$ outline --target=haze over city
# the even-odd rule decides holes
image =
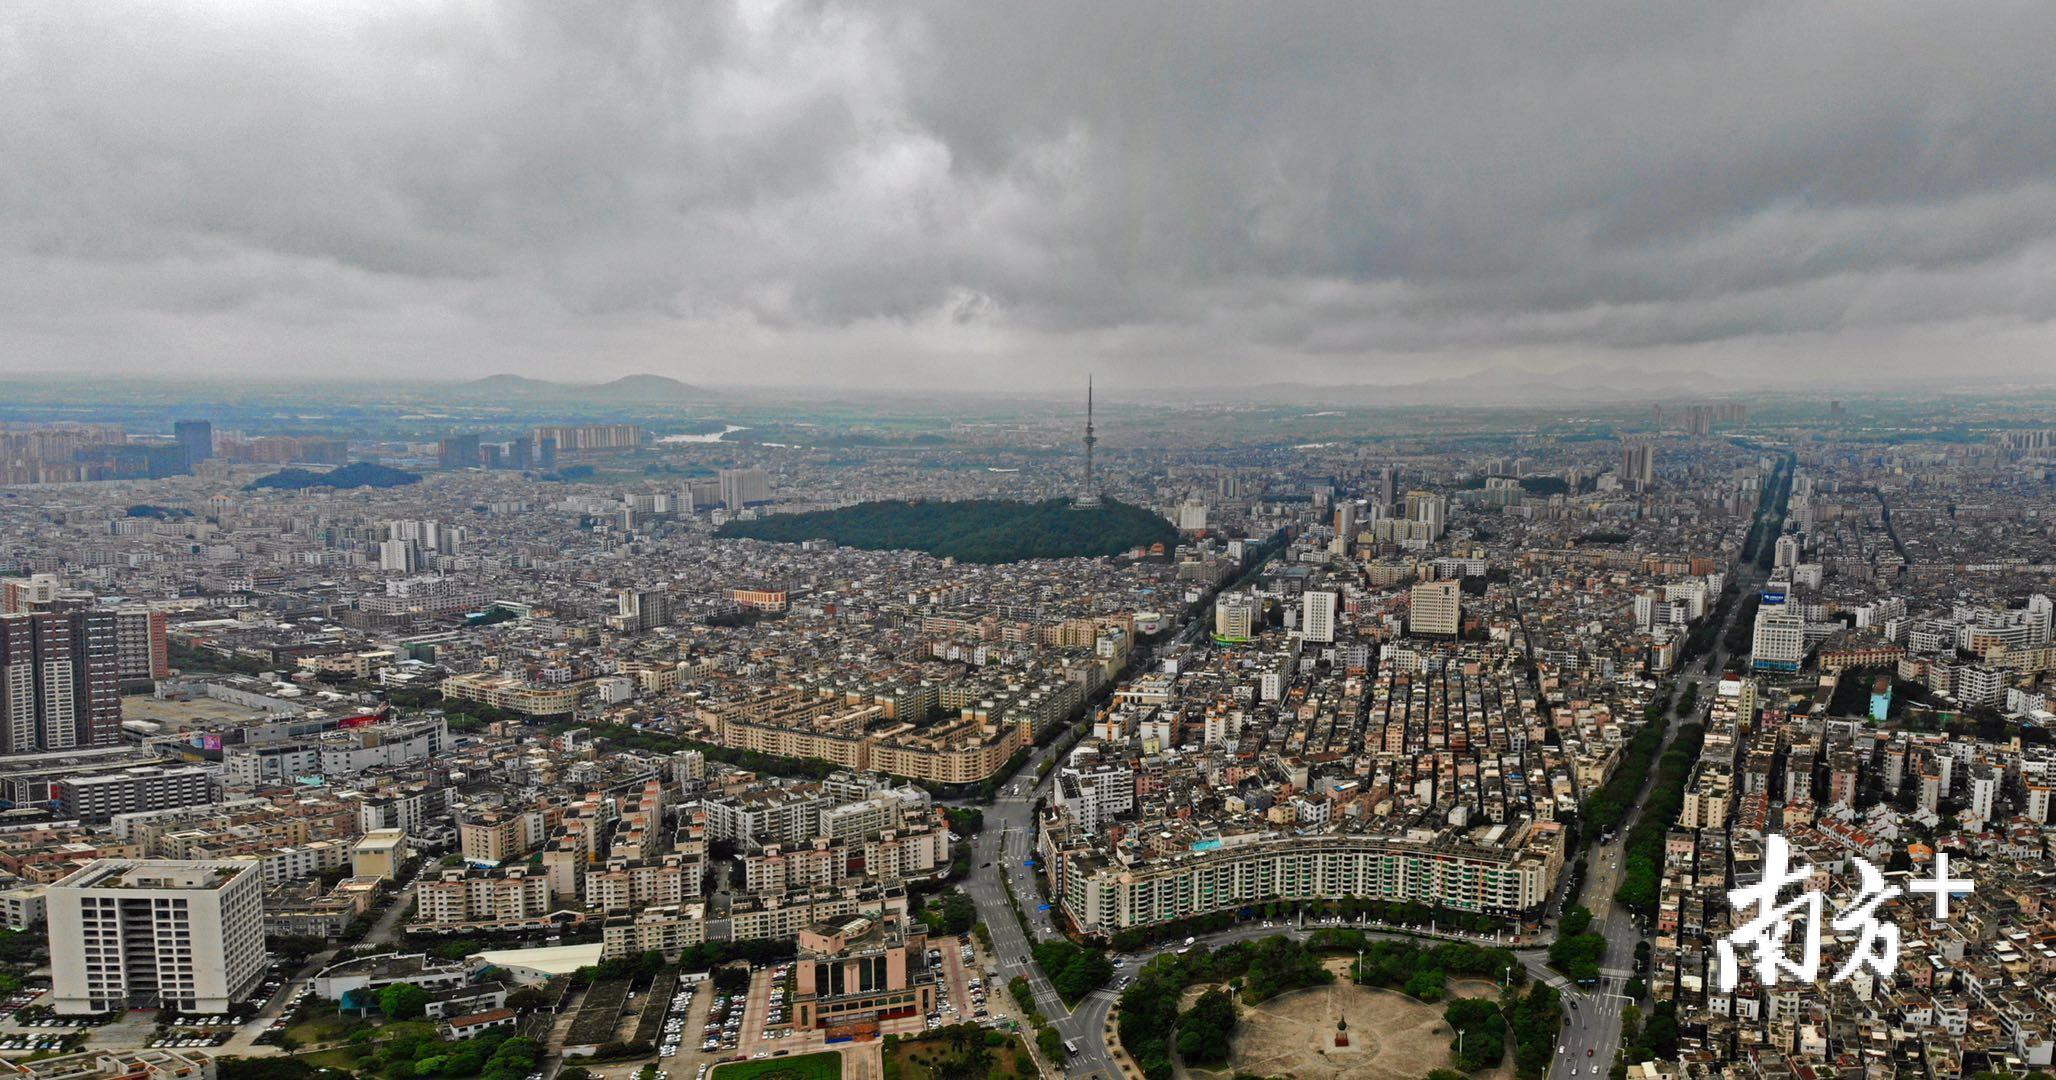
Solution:
[[[671,376],[694,384],[1068,390],[1090,370],[1117,393],[1166,384],[1403,384],[1469,378],[1488,396],[1500,380],[1582,370],[1586,382],[1743,378],[1770,384],[2038,378],[2048,372],[2056,275],[2056,92],[2042,50],[2056,32],[2051,5],[1593,3],[1573,5],[807,4],[107,4],[20,5],[0,19],[0,374],[267,375],[316,379]]]

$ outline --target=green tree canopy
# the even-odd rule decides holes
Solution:
[[[425,1015],[425,1008],[430,998],[428,992],[411,983],[401,982],[388,985],[379,991],[379,1003],[381,1012],[390,1020],[402,1020],[413,1019]]]

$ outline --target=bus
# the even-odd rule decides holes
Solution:
[[[1078,1048],[1075,1040],[1065,1040],[1064,1045],[1067,1054],[1075,1056],[1078,1052]]]

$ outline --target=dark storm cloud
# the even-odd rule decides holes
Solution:
[[[217,2],[16,6],[0,21],[0,365],[18,372],[89,364],[199,372],[304,366],[312,372],[664,372],[711,381],[859,382],[944,376],[989,386],[1064,379],[1095,364],[1121,382],[1226,380],[1255,363],[1272,379],[1399,381],[1488,367],[1730,362],[1746,373],[1917,371],[1941,351],[1960,370],[2033,371],[2047,353],[2056,299],[2056,91],[2041,54],[2056,28],[2049,4],[1031,4],[277,4]]]

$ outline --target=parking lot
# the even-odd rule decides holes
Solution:
[[[67,1039],[82,1040],[88,1045],[124,1048],[142,1047],[204,1049],[226,1045],[243,1023],[237,1016],[225,1014],[175,1016],[170,1024],[160,1024],[161,1015],[153,1010],[133,1010],[117,1019],[56,1017],[42,1015],[43,1010],[36,1008],[38,994],[26,992],[11,996],[0,1009],[0,1052],[25,1053],[62,1050]]]
[[[0,1015],[6,1018],[0,1022],[0,1052],[27,1053],[58,1050],[70,1039],[96,1026],[90,1022],[33,1015],[25,1019],[17,1015],[21,1010],[30,1009],[32,1013],[41,1013],[34,1007],[41,994],[35,991],[19,991],[0,1001]]]
[[[992,988],[987,986],[977,963],[976,950],[969,938],[945,937],[931,941],[928,958],[930,966],[938,971],[937,987],[938,1009],[927,1018],[925,1026],[930,1029],[965,1022],[982,1022],[988,1019],[987,994]]]
[[[659,1066],[670,1080],[703,1080],[713,1065],[724,1061],[770,1059],[831,1049],[824,1031],[793,1029],[786,990],[793,977],[790,962],[753,969],[746,992],[729,995],[716,992],[713,980],[692,974],[681,976],[667,1009],[658,1038]],[[937,1009],[928,1015],[891,1018],[880,1023],[880,1034],[912,1035],[938,1027],[967,1022],[988,1023],[1000,1018],[989,1008],[989,994],[995,990],[983,976],[980,955],[968,937],[942,937],[931,940],[928,961],[937,974]],[[600,1066],[592,1071],[604,1080],[629,1080],[642,1065]],[[865,1059],[869,1046],[841,1047]]]

